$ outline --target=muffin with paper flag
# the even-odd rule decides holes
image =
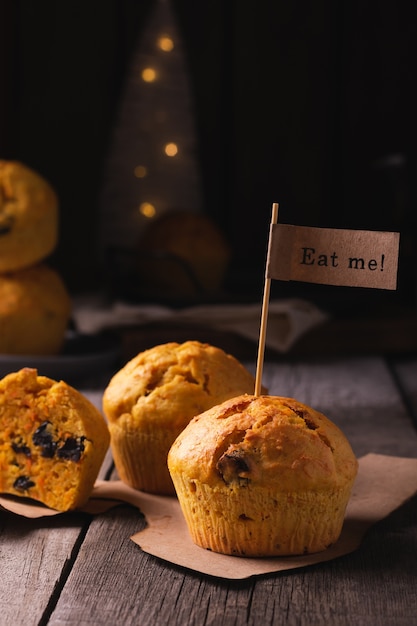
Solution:
[[[226,401],[193,418],[174,442],[168,456],[169,471],[193,541],[201,547],[224,554],[250,557],[298,555],[322,551],[338,540],[358,466],[357,460],[347,439],[338,427],[321,413],[293,398],[246,394]]]

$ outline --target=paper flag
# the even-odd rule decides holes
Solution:
[[[293,280],[314,283],[374,288],[396,290],[397,279],[399,244],[399,233],[393,232],[353,230],[306,227],[277,223],[271,224],[266,276],[269,278],[288,281]]]

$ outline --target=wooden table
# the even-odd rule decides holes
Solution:
[[[5,511],[0,512],[0,626],[64,625],[83,626],[175,625],[220,626],[260,625],[417,626],[417,495],[370,529],[358,550],[346,556],[314,566],[237,581],[213,578],[169,564],[144,552],[129,538],[146,524],[139,511],[129,505],[122,505],[96,517],[75,513],[34,520],[23,519]],[[358,457],[370,452],[417,458],[417,357],[397,355],[389,360],[379,356],[361,356],[309,358],[265,362],[264,381],[272,394],[292,396],[324,412],[345,430]],[[87,381],[77,387],[100,407],[103,389],[92,386]],[[110,457],[103,467],[101,477],[113,477]]]

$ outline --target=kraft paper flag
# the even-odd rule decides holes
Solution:
[[[267,263],[267,276],[272,279],[301,281],[305,282],[395,290],[397,285],[397,277],[399,242],[399,233],[393,232],[336,229],[297,226],[279,223],[271,224],[269,256]]]
[[[399,246],[399,233],[391,232],[333,229],[297,226],[278,223],[279,203],[273,203],[270,227],[260,328],[259,336],[257,365],[255,383],[255,396],[261,393],[264,352],[266,341],[270,288],[271,280],[275,279],[288,281],[293,280],[312,283],[364,287],[395,290],[397,285],[398,256]]]

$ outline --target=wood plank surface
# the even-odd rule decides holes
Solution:
[[[78,551],[92,519],[90,515],[78,513],[72,513],[30,520],[0,509],[0,626],[36,625],[46,623],[60,589],[65,582],[77,557]],[[105,478],[112,466],[111,455],[109,451],[99,474],[100,479]]]
[[[391,365],[398,386],[403,395],[404,400],[417,428],[417,357],[413,356],[404,356],[395,358],[391,361]]]
[[[415,560],[416,532],[415,504],[405,506],[371,530],[364,546],[354,554],[325,564],[289,573],[270,575],[244,581],[224,581],[190,572],[163,562],[142,552],[128,537],[139,530],[143,522],[135,510],[125,506],[93,520],[74,566],[50,620],[50,625],[125,624],[183,625],[298,624],[331,624],[344,625],[377,624],[396,625],[410,623],[417,613]],[[417,456],[417,437],[391,374],[381,358],[331,360],[265,365],[265,381],[271,393],[293,396],[325,412],[345,429],[358,455],[371,451],[376,452]]]
[[[76,556],[77,544],[82,538],[90,521],[89,516],[77,514],[45,518],[30,521],[7,512],[0,511],[0,625],[5,626],[36,625],[41,622],[55,589],[65,580]]]
[[[75,514],[35,521],[21,520],[10,514],[0,512],[0,625],[101,626],[151,625],[156,626],[256,626],[260,625],[319,626],[412,626],[417,623],[417,496],[370,530],[359,550],[347,556],[312,567],[238,581],[212,578],[166,563],[143,552],[129,537],[143,527],[145,521],[137,509],[124,505],[92,518]],[[335,358],[297,360],[289,363],[264,363],[264,382],[272,394],[292,396],[324,412],[344,430],[358,456],[371,452],[417,457],[417,434],[406,399],[415,396],[415,362],[391,367],[380,357]],[[99,406],[101,399],[101,390],[90,390],[86,393]],[[407,391],[408,397],[398,385],[398,379]]]

